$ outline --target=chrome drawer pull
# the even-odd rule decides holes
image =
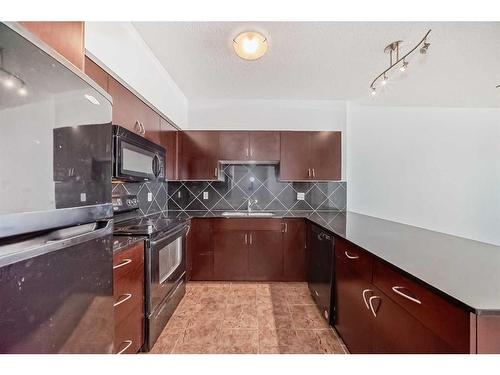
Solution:
[[[375,299],[381,299],[381,297],[377,296],[373,296],[369,298],[369,302],[370,310],[371,310],[373,315],[375,316],[373,317],[377,317],[377,314],[373,306],[372,301]]]
[[[392,289],[395,293],[409,300],[418,304],[421,304],[421,301],[404,293],[399,290],[402,289],[406,289],[405,287],[399,286],[393,286]]]
[[[118,264],[114,266],[113,265],[113,269],[116,269],[126,265],[132,262],[132,260],[130,259],[124,259],[123,261]]]
[[[348,259],[359,259],[359,256],[355,255],[351,255],[346,251],[345,250],[345,254]]]
[[[132,345],[133,341],[131,340],[126,340],[121,343],[124,344],[122,343],[126,343],[128,344],[124,347],[125,348],[121,350],[116,354],[121,354],[123,353]]]
[[[365,289],[364,291],[363,289],[362,295],[364,302],[368,310],[370,310],[370,308],[368,302],[366,298],[366,293],[371,292],[373,292],[373,290],[369,289]]]
[[[120,296],[118,301],[114,303],[114,307],[115,307],[125,302],[131,298],[133,294],[127,293]],[[125,298],[122,298],[123,297]]]

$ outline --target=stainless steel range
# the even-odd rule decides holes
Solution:
[[[153,346],[185,293],[186,271],[186,253],[185,249],[186,235],[189,229],[186,221],[179,219],[171,219],[162,214],[145,217],[121,220],[125,214],[115,216],[114,236],[145,236],[145,285],[146,337],[144,351],[149,351]],[[115,212],[127,211],[131,209],[136,209],[137,201],[135,196],[113,197]]]

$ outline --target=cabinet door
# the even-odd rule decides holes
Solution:
[[[83,22],[78,21],[74,22],[37,22],[20,22],[20,24],[37,37],[51,47],[81,70],[84,70],[85,57],[84,50],[84,30],[85,26]]]
[[[100,67],[90,59],[87,57],[85,57],[85,74],[87,75],[94,81],[102,88],[106,91],[108,91],[108,74]]]
[[[321,131],[310,133],[310,167],[312,170],[312,180],[341,180],[341,132]]]
[[[178,137],[179,131],[172,125],[166,120],[160,117],[160,144],[165,148],[166,152],[166,176],[167,180],[178,180]]]
[[[160,116],[148,106],[144,103],[138,99],[140,101],[141,109],[139,114],[140,120],[144,127],[144,137],[149,140],[157,144],[160,144]]]
[[[368,354],[372,352],[373,318],[372,314],[365,302],[369,297],[373,295],[371,283],[365,281],[361,276],[350,270],[348,265],[342,261],[337,260],[335,267],[335,277],[336,281],[335,298],[335,315],[334,326],[342,338],[350,352],[354,354]]]
[[[244,131],[220,131],[219,134],[219,159],[229,161],[241,161],[248,160],[249,156],[249,137],[248,132]]]
[[[264,230],[258,231],[250,231],[248,239],[249,243],[249,259],[248,263],[249,275],[249,280],[264,281],[280,281],[283,277],[283,258],[282,235],[282,231]]]
[[[249,134],[249,140],[250,144],[249,151],[249,160],[256,161],[280,161],[280,133],[271,131],[250,131]]]
[[[290,180],[294,181],[303,180],[308,180],[310,177],[310,170],[311,168],[309,164],[310,156],[310,136],[309,132],[281,132],[280,169],[280,180]]]
[[[181,133],[180,166],[180,180],[218,180],[219,176],[218,159],[218,153],[219,137],[218,132],[204,131],[186,131]]]
[[[214,231],[213,235],[214,257],[214,279],[219,280],[248,280],[248,259],[249,255],[248,242],[248,232],[239,230],[231,231],[220,230],[222,231]]]
[[[452,353],[455,351],[451,347],[400,306],[394,302],[377,288],[373,287],[375,298],[372,300],[376,316],[373,321],[373,352],[380,354],[429,354]]]
[[[306,243],[306,223],[304,219],[284,219],[284,233],[283,238],[284,260],[284,280],[289,281],[306,281],[306,251],[305,247]]]
[[[108,80],[108,90],[113,99],[113,109],[112,118],[113,124],[121,126],[131,131],[138,133],[140,129],[137,124],[140,120],[141,112],[144,111],[143,104],[136,96],[112,77],[110,76]]]
[[[191,219],[191,227],[187,239],[188,279],[201,281],[206,280],[212,280],[214,276],[214,255],[212,245],[211,220],[206,218],[199,218],[197,219]]]

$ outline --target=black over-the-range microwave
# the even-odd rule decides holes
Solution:
[[[113,178],[118,180],[129,181],[165,181],[165,167],[166,153],[164,148],[118,125],[113,125]]]

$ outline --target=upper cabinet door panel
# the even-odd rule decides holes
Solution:
[[[166,176],[167,180],[174,180],[178,179],[178,139],[179,131],[164,119],[160,117],[160,144],[165,148],[166,152]]]
[[[248,160],[249,156],[249,137],[248,132],[244,131],[219,131],[219,159],[222,160],[235,161]]]
[[[179,165],[179,176],[181,180],[217,180],[219,175],[218,161],[219,136],[218,132],[208,131],[186,131],[181,133],[180,139],[182,156]]]
[[[106,71],[105,71],[90,59],[87,57],[85,57],[85,74],[87,75],[102,88],[106,91],[108,91],[108,75]]]
[[[280,180],[308,180],[310,177],[309,153],[310,153],[310,132],[301,132],[288,131],[280,133],[281,139],[281,145]]]
[[[77,21],[75,22],[20,22],[20,24],[37,37],[55,50],[83,72],[84,68],[84,22]]]
[[[145,133],[144,136],[147,139],[157,144],[160,144],[160,116],[148,106],[140,100],[141,107],[141,111],[139,114],[140,120],[144,128]]]
[[[113,124],[122,126],[134,132],[138,133],[138,128],[136,123],[140,121],[140,114],[144,110],[142,106],[143,103],[131,92],[112,77],[110,75],[108,82],[108,90],[113,99]]]
[[[341,180],[341,132],[321,131],[310,133],[311,141],[311,151],[310,153],[311,157],[312,179],[315,180]]]
[[[248,159],[254,161],[280,161],[280,133],[272,131],[249,131],[250,147],[250,154]]]

